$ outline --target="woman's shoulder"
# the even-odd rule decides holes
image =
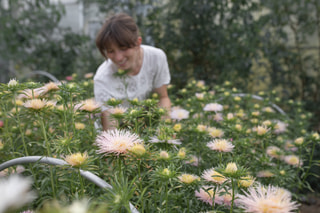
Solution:
[[[164,57],[166,56],[164,51],[161,49],[153,46],[145,45],[141,45],[146,55],[153,57],[158,56]]]
[[[114,66],[112,62],[111,64],[109,60],[105,60],[98,68],[94,77],[94,81],[96,81],[100,79],[106,79],[107,76],[112,75],[114,71]]]

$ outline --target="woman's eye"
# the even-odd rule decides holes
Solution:
[[[119,48],[123,51],[125,51],[129,48],[125,47]]]
[[[113,50],[107,50],[107,53],[113,53]]]

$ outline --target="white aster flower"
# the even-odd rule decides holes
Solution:
[[[203,109],[205,111],[212,111],[216,112],[221,111],[223,110],[223,106],[221,104],[215,103],[209,103],[208,105],[207,103]]]
[[[189,111],[188,111],[184,109],[172,109],[171,113],[170,114],[171,118],[175,120],[178,120],[179,121],[183,119],[187,119],[189,116]]]
[[[31,179],[22,177],[17,175],[13,175],[8,178],[4,178],[0,179],[0,212],[4,212],[10,209],[17,209],[23,206],[28,203],[33,201],[36,197],[34,192],[30,191],[32,183]]]
[[[294,212],[298,207],[297,203],[291,201],[291,193],[285,189],[269,185],[268,187],[259,184],[255,187],[249,187],[248,192],[244,192],[244,195],[238,195],[237,204],[247,212],[254,213],[284,213]]]
[[[117,129],[113,130],[104,131],[99,135],[97,136],[96,140],[95,145],[97,145],[99,149],[98,148],[97,153],[106,155],[114,153],[116,155],[125,154],[136,144],[141,144],[142,142],[138,135],[135,134],[125,130],[120,130]]]

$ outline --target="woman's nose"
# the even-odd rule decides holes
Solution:
[[[124,60],[123,59],[123,55],[121,51],[117,51],[115,55],[115,58],[117,62]]]

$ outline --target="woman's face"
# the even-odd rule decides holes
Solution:
[[[138,66],[138,62],[140,51],[140,43],[138,40],[137,46],[131,48],[125,47],[118,47],[117,45],[113,44],[111,45],[109,49],[107,49],[107,56],[119,69],[128,70],[133,70]]]

